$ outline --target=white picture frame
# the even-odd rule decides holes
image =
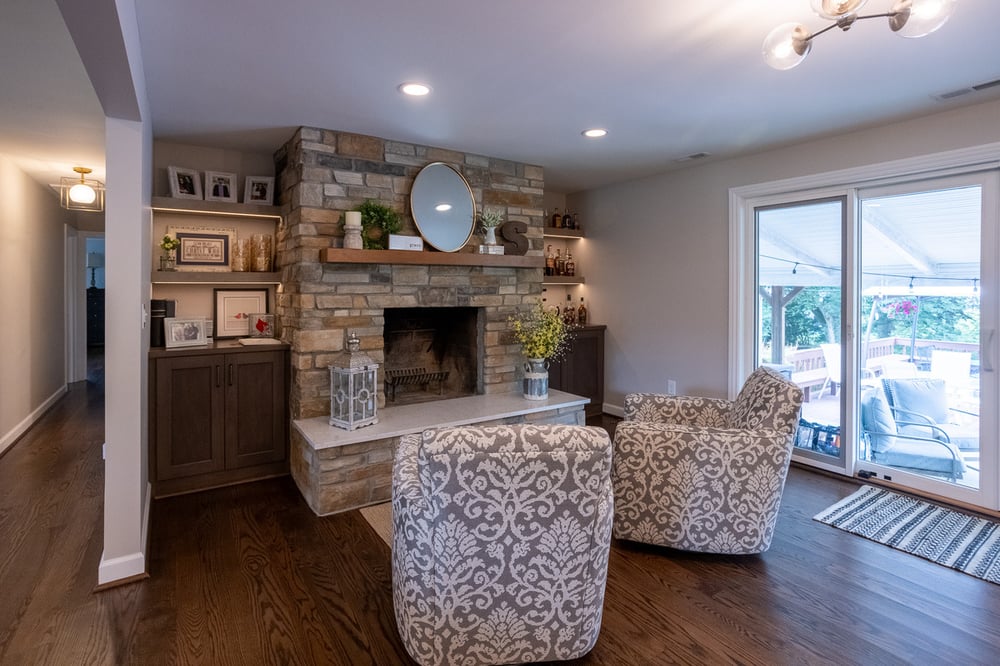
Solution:
[[[166,348],[197,346],[207,345],[207,324],[205,318],[186,318],[173,317],[164,319],[164,339]]]
[[[174,166],[168,166],[168,176],[171,198],[202,200],[203,196],[200,175],[197,170]]]
[[[246,176],[243,204],[272,205],[273,201],[274,177],[268,176]]]
[[[214,307],[213,314],[215,326],[214,334],[216,339],[239,338],[249,337],[250,315],[256,313],[268,313],[269,292],[268,288],[256,289],[246,289],[214,288]]]
[[[235,203],[237,202],[237,177],[235,173],[212,171],[205,171],[205,187],[204,189],[206,201],[217,201]]]

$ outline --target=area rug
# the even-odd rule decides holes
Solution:
[[[994,583],[1000,584],[1000,523],[945,508],[911,497],[873,486],[866,486],[816,515],[815,520]]]
[[[379,504],[370,506],[360,509],[361,515],[372,527],[381,539],[391,548],[393,531],[392,518],[392,506],[391,501]]]

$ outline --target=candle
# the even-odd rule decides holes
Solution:
[[[361,227],[361,211],[346,211],[345,216],[345,226],[356,227]]]

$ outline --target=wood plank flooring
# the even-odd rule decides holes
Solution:
[[[80,383],[0,460],[0,664],[410,664],[396,632],[392,606],[389,549],[356,511],[320,519],[313,515],[288,477],[156,501],[152,507],[149,579],[98,593],[93,592],[101,551],[103,467],[101,461],[103,386]],[[699,555],[621,542],[613,544],[601,635],[594,650],[574,664],[1000,664],[1000,587],[811,521],[812,515],[855,490],[857,484],[793,468],[789,478],[773,548],[763,556],[729,557]]]

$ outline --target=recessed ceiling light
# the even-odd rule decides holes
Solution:
[[[407,95],[414,96],[424,96],[430,93],[431,89],[430,87],[424,84],[412,82],[402,84],[398,87],[399,91]]]
[[[608,133],[606,129],[600,128],[591,128],[593,129],[588,129],[582,132],[582,135],[588,138],[597,138],[604,137]]]

